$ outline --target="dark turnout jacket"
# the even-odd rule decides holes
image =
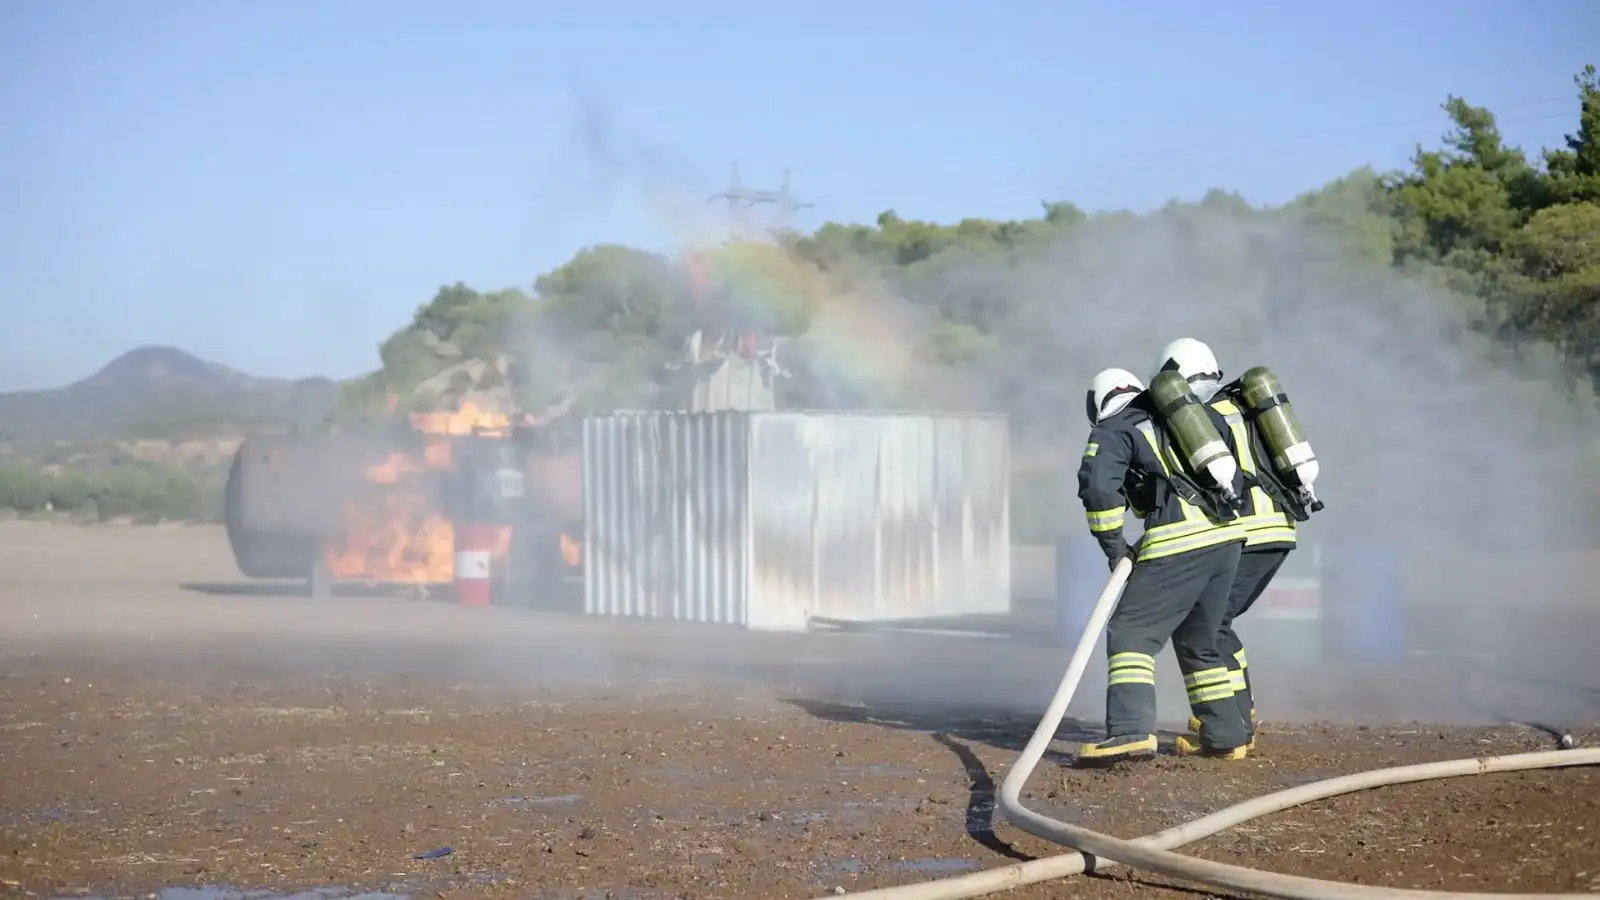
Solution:
[[[1147,561],[1246,538],[1246,526],[1239,518],[1224,519],[1201,497],[1186,500],[1184,494],[1196,497],[1191,487],[1209,485],[1209,475],[1191,471],[1181,452],[1152,417],[1142,395],[1134,404],[1098,423],[1091,431],[1078,472],[1078,493],[1084,508],[1090,530],[1110,559],[1128,552],[1124,534],[1125,510],[1131,506],[1144,523],[1145,530],[1137,558]],[[1214,409],[1206,407],[1221,437],[1237,460],[1239,449],[1229,422]],[[1230,486],[1236,496],[1243,496],[1245,485],[1241,471]]]

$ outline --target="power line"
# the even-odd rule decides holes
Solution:
[[[777,208],[774,226],[780,228],[786,227],[794,212],[800,209],[814,208],[815,204],[800,200],[790,191],[790,172],[786,168],[782,183],[777,190],[750,188],[742,184],[738,162],[731,165],[731,182],[728,188],[707,198],[708,204],[722,199],[727,202],[730,214],[737,219],[743,219],[740,213],[761,204],[774,204]]]

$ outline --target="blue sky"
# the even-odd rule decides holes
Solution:
[[[803,228],[827,219],[869,221],[883,208],[930,219],[1033,216],[1041,199],[1067,199],[1089,209],[1148,208],[1224,185],[1257,202],[1278,202],[1361,165],[1402,166],[1416,141],[1433,142],[1447,127],[1437,105],[1451,92],[1496,110],[1510,139],[1527,147],[1556,144],[1577,123],[1572,74],[1600,57],[1600,2],[1564,0],[1299,4],[1245,0],[1230,3],[898,0],[790,3],[598,0],[568,6],[517,2],[96,0],[6,0],[0,13],[0,391],[66,383],[140,343],[169,343],[259,375],[353,374],[376,365],[375,346],[443,283],[523,287],[586,243],[616,240],[666,249],[672,236],[639,198],[652,184],[711,194],[739,160],[747,185],[774,187],[791,167],[795,194],[818,205],[795,220]]]

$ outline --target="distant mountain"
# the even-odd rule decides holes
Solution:
[[[145,346],[121,355],[85,379],[54,389],[0,393],[0,434],[14,438],[57,439],[148,436],[159,437],[251,430],[265,426],[320,422],[328,415],[338,394],[338,384],[327,378],[286,379],[258,378],[171,347]]]

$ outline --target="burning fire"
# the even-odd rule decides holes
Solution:
[[[417,584],[446,583],[453,579],[456,536],[453,524],[436,506],[441,477],[453,467],[451,436],[490,433],[508,434],[511,423],[507,415],[482,411],[468,401],[457,412],[411,414],[412,426],[429,437],[421,457],[398,452],[364,470],[369,487],[346,505],[344,534],[324,547],[324,563],[335,579]],[[491,560],[504,560],[510,541],[510,528],[501,528],[491,549]]]
[[[414,413],[410,415],[411,424],[421,433],[433,435],[455,435],[464,436],[484,432],[497,432],[504,435],[512,425],[510,417],[504,414],[480,411],[474,403],[466,401],[457,412]]]

